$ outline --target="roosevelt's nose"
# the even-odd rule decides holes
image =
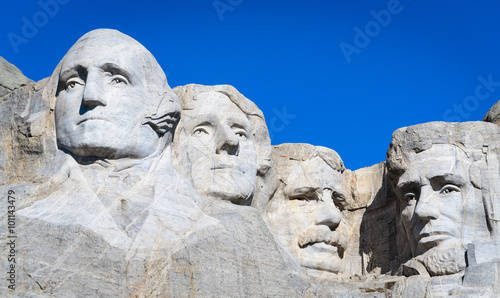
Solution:
[[[105,93],[101,84],[101,83],[96,74],[89,73],[86,80],[84,88],[83,98],[82,99],[84,108],[91,108],[97,106],[107,106],[107,101],[105,98]]]
[[[415,207],[415,213],[420,220],[427,221],[437,219],[439,216],[439,212],[437,206],[432,202],[437,202],[435,196],[438,194],[433,190],[431,186],[426,186],[421,188],[418,200]]]
[[[239,139],[233,131],[228,125],[223,125],[219,130],[217,137],[216,143],[216,154],[226,153],[229,155],[238,155],[239,151]]]
[[[335,230],[340,223],[342,219],[342,214],[341,212],[334,203],[332,197],[332,189],[324,189],[321,195],[321,200],[319,205],[314,214],[315,218],[315,225],[324,225],[328,226],[331,230]]]

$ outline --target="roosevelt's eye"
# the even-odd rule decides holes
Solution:
[[[346,206],[346,198],[344,194],[334,191],[332,193],[332,198],[334,202],[334,203],[340,210],[344,210]]]
[[[411,192],[409,192],[404,195],[404,199],[407,201],[415,200],[416,198],[416,197],[415,193]]]
[[[454,192],[460,192],[460,188],[456,186],[451,184],[448,184],[444,186],[440,191],[441,194],[446,195],[450,194]]]
[[[309,201],[317,201],[317,199],[313,197],[305,196],[296,196],[294,197],[290,197],[289,200],[293,200],[304,201],[308,202]]]

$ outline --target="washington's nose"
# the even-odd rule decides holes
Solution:
[[[426,221],[437,219],[439,216],[438,208],[433,204],[435,193],[433,189],[429,186],[425,187],[422,187],[415,209],[415,213],[421,220]]]
[[[230,127],[226,125],[224,125],[218,134],[217,141],[216,154],[220,154],[224,152],[225,152],[229,155],[238,155],[239,151],[239,140],[238,138]]]
[[[82,101],[85,108],[89,108],[101,105],[102,106],[106,106],[107,104],[102,86],[95,76],[89,74],[85,83],[83,97]]]
[[[332,189],[324,189],[322,193],[322,202],[318,208],[315,213],[315,221],[316,225],[324,225],[328,226],[331,230],[335,230],[340,223],[342,219],[342,214],[333,201],[332,196]]]

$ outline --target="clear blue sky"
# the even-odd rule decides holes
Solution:
[[[2,1],[0,8],[3,13],[0,28],[0,55],[21,69],[25,75],[34,80],[39,80],[50,75],[59,61],[75,41],[86,32],[99,28],[114,28],[136,39],[152,52],[166,73],[171,87],[192,83],[207,84],[230,84],[256,103],[264,113],[274,144],[289,142],[303,142],[332,148],[340,154],[348,168],[353,170],[383,161],[394,130],[400,127],[431,121],[479,121],[500,96],[500,3],[495,1],[432,1],[428,0],[340,1],[328,0],[296,1],[292,0],[274,1],[241,0],[113,1],[42,0],[38,1]],[[46,10],[39,3],[51,3]]]

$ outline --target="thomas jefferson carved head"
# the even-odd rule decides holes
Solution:
[[[270,141],[262,112],[249,100],[242,95],[234,88],[228,85],[212,86],[205,86],[191,84],[173,89],[181,99],[182,117],[174,143],[177,168],[191,181],[198,192],[212,199],[225,200],[241,205],[249,205],[261,189],[262,177],[267,174],[270,162]]]
[[[347,244],[348,225],[344,215],[346,207],[346,193],[344,185],[343,173],[345,169],[342,160],[336,152],[328,148],[306,144],[281,144],[273,148],[273,158],[277,174],[281,182],[274,196],[269,203],[266,214],[266,219],[271,229],[284,247],[292,254],[296,256],[301,266],[310,269],[335,273],[343,272],[342,261]]]
[[[401,218],[413,257],[422,262],[430,275],[440,275],[458,273],[466,267],[464,253],[469,243],[486,241],[498,232],[498,221],[492,220],[498,217],[498,187],[500,183],[498,158],[499,130],[494,124],[479,122],[451,123],[439,122],[432,122],[399,129],[393,134],[393,139],[387,154],[387,162],[390,179],[396,192]]]
[[[180,111],[179,100],[167,84],[166,76],[152,54],[134,39],[115,30],[99,29],[87,33],[76,42],[61,61],[53,76],[57,76],[58,82],[55,109],[55,121],[58,146],[76,156],[114,159],[125,158],[140,159],[161,151],[164,147],[172,142],[173,133],[179,118]]]

